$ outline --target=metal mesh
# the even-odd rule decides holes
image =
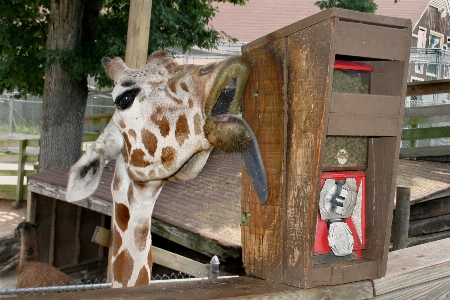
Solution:
[[[34,295],[51,294],[67,292],[75,292],[91,290],[95,290],[108,289],[112,287],[112,284],[106,282],[106,278],[101,281],[99,281],[80,283],[76,284],[55,286],[43,287],[36,287],[24,288],[12,289],[0,290],[0,298],[7,297],[13,295],[23,296],[28,295]],[[205,267],[205,273],[198,276],[193,276],[186,273],[180,272],[173,272],[170,274],[157,274],[151,277],[151,283],[156,283],[170,281],[200,280],[208,280],[208,273]]]

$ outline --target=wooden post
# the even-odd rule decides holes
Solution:
[[[408,241],[409,222],[410,216],[410,196],[411,188],[406,186],[397,186],[396,199],[396,205],[394,217],[394,224],[395,224],[393,232],[393,250],[397,250],[402,249],[407,247]]]
[[[130,6],[128,24],[127,38],[125,60],[126,65],[130,68],[136,69],[145,65],[147,58],[150,25],[152,2],[151,0],[130,0]]]
[[[17,185],[15,199],[16,203],[20,203],[19,202],[23,197],[23,193],[24,187],[23,183],[25,170],[26,156],[26,154],[27,140],[20,140],[19,145],[19,151],[18,166]]]

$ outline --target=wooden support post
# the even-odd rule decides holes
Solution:
[[[19,145],[19,151],[18,166],[17,185],[15,199],[16,203],[19,203],[20,200],[23,199],[23,195],[24,185],[23,185],[25,169],[26,158],[26,154],[27,140],[20,140]]]
[[[35,222],[36,212],[36,197],[33,192],[28,191],[27,203],[27,207],[26,220],[29,222],[33,223]]]
[[[130,68],[136,69],[145,65],[147,60],[150,25],[152,2],[151,0],[130,0],[130,6],[128,24],[127,38],[125,60],[126,65]]]
[[[393,232],[393,250],[397,250],[402,249],[407,247],[408,241],[409,222],[410,216],[410,196],[411,188],[406,186],[397,186],[396,199],[396,205],[394,217],[394,224],[395,224]]]

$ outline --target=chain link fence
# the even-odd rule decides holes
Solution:
[[[112,284],[106,282],[106,278],[101,281],[87,282],[81,282],[77,284],[48,286],[44,287],[34,287],[0,290],[0,298],[9,298],[11,295],[20,296],[34,295],[51,294],[67,292],[76,292],[92,290],[99,290],[112,288]],[[170,274],[160,274],[152,275],[150,284],[174,282],[190,280],[205,280],[230,277],[230,276],[221,276],[223,277],[215,276],[211,276],[211,272],[209,272],[205,264],[205,273],[194,276],[181,272],[173,272]]]

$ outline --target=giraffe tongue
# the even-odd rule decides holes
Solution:
[[[218,121],[236,123],[242,126],[247,133],[251,136],[251,139],[248,146],[241,152],[243,159],[245,169],[259,198],[260,204],[264,204],[267,202],[269,193],[268,186],[267,178],[263,161],[260,151],[259,144],[255,135],[249,124],[241,117],[231,114],[223,114],[215,117]]]

